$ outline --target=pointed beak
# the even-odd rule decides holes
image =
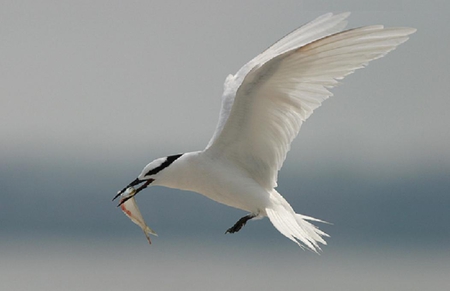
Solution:
[[[119,196],[125,192],[127,188],[136,186],[137,185],[146,181],[140,180],[137,178],[135,180],[130,183],[116,194],[112,200],[113,201],[119,197]]]
[[[130,195],[129,195],[123,199],[121,201],[118,206],[119,207],[120,206],[129,199],[133,197],[138,193],[144,189],[154,181],[154,179],[142,180],[138,178],[137,178],[129,184],[124,188],[117,193],[112,200],[113,201],[123,194],[125,192],[131,187]],[[133,187],[140,184],[143,183],[141,186],[136,189]]]

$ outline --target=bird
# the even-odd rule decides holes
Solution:
[[[205,148],[199,151],[176,154],[156,159],[146,165],[136,179],[117,193],[113,200],[125,192],[130,187],[140,186],[129,197],[122,199],[120,205],[149,186],[155,185],[197,192],[215,201],[248,212],[224,233],[237,233],[248,221],[267,217],[278,231],[301,247],[317,253],[321,251],[321,245],[326,245],[325,237],[330,236],[315,225],[325,221],[295,212],[293,208],[276,189],[278,175],[293,140],[297,135],[301,126],[322,103],[333,94],[329,91],[344,77],[365,66],[371,61],[382,57],[407,40],[417,29],[406,27],[386,28],[382,25],[367,26],[345,30],[350,12],[336,14],[328,13],[319,17],[291,32],[240,68],[237,73],[226,77],[218,122],[214,134]]]

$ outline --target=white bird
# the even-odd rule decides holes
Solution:
[[[302,124],[325,99],[333,95],[328,89],[337,85],[340,79],[367,65],[369,61],[380,58],[407,40],[409,35],[417,31],[412,28],[385,28],[381,25],[361,27],[344,31],[349,13],[336,14],[328,13],[310,22],[287,35],[246,64],[234,75],[229,75],[225,81],[219,120],[213,136],[204,150],[159,158],[149,163],[135,180],[117,193],[116,198],[128,188],[143,184],[134,192],[136,194],[151,184],[197,192],[220,203],[249,212],[225,233],[238,232],[248,220],[267,216],[276,229],[302,248],[306,247],[315,252],[320,250],[319,243],[327,245],[323,237],[328,235],[311,223],[324,221],[296,213],[288,202],[274,189],[277,185],[277,174],[285,159],[291,143],[297,135]]]

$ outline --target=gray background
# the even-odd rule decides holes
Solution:
[[[208,290],[287,288],[325,290],[434,290],[449,285],[450,235],[450,186],[449,81],[450,73],[448,12],[450,5],[447,1],[299,1],[71,1],[0,1],[0,180],[2,200],[0,207],[0,287],[18,290],[81,290],[137,288]],[[389,55],[348,77],[333,92],[335,96],[326,101],[303,126],[279,176],[279,190],[298,212],[333,222],[320,227],[331,235],[321,256],[303,251],[276,231],[267,219],[250,222],[238,235],[223,234],[244,212],[217,204],[197,194],[155,187],[143,192],[137,199],[147,223],[160,234],[149,247],[142,233],[110,201],[116,192],[134,178],[147,163],[157,157],[204,148],[216,125],[224,79],[278,39],[297,27],[328,11],[336,12],[351,11],[348,28],[374,24],[414,27],[418,29],[411,39]]]

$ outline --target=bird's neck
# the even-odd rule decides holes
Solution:
[[[193,190],[192,188],[195,183],[196,179],[200,173],[199,173],[201,166],[201,150],[196,152],[191,152],[185,153],[162,172],[160,176],[156,179],[154,184],[157,185],[185,190]]]

